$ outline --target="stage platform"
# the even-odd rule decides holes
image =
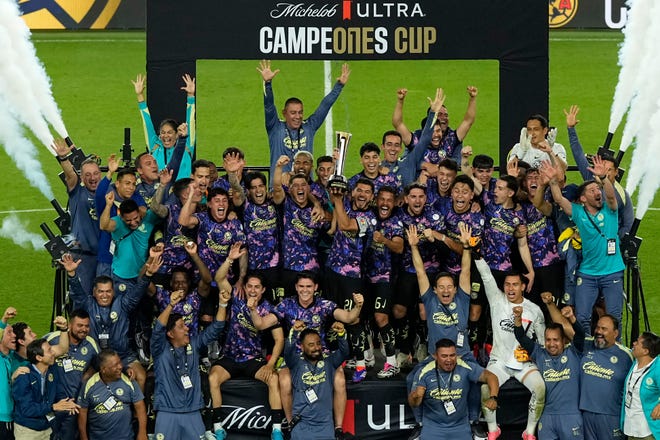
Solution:
[[[415,422],[410,408],[407,403],[406,386],[404,372],[395,378],[384,380],[376,378],[377,368],[370,369],[366,380],[358,384],[350,383],[352,371],[346,371],[348,400],[344,421],[344,430],[360,439],[387,440],[406,440]],[[267,404],[267,387],[262,383],[254,380],[236,379],[225,383],[222,388],[223,405],[227,411],[223,423],[231,440],[266,440],[270,438],[268,428],[270,420]],[[499,398],[498,420],[503,432],[500,440],[520,439],[526,420],[528,404],[530,393],[520,384],[512,378],[501,387]]]

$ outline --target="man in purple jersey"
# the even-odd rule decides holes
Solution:
[[[236,243],[231,247],[228,257],[216,274],[215,279],[219,289],[233,292],[230,311],[226,324],[228,331],[225,339],[232,342],[225,344],[222,357],[214,362],[209,373],[209,384],[212,401],[215,438],[224,439],[227,434],[222,425],[222,404],[221,385],[232,378],[241,377],[253,378],[265,383],[268,387],[269,403],[273,422],[271,440],[282,440],[281,422],[283,415],[276,364],[284,346],[284,335],[281,327],[272,313],[274,307],[266,300],[261,300],[265,289],[260,275],[253,273],[246,275],[244,283],[245,298],[229,283],[227,276],[230,264],[248,252],[241,248],[242,243]],[[253,313],[262,318],[269,314],[277,323],[270,328],[275,344],[270,358],[267,362],[264,356],[261,332],[257,328],[251,318]]]
[[[325,212],[314,204],[310,195],[310,187],[307,176],[303,174],[297,174],[290,178],[290,184],[287,194],[282,184],[282,167],[289,162],[289,158],[282,155],[276,163],[275,172],[273,178],[273,200],[275,204],[283,206],[283,223],[282,254],[283,260],[282,281],[287,297],[295,294],[294,285],[297,271],[305,271],[318,272],[320,268],[318,260],[318,245],[320,233],[328,229],[330,225],[325,219]]]
[[[352,299],[352,294],[364,291],[363,274],[363,260],[376,222],[374,213],[370,208],[373,198],[374,190],[373,181],[366,179],[358,179],[349,200],[344,200],[344,193],[341,189],[331,188],[331,197],[335,208],[333,212],[334,216],[335,230],[333,242],[326,266],[327,267],[325,297],[333,300],[346,310],[351,310],[354,306]],[[364,354],[366,338],[364,323],[355,323],[347,326],[351,347],[351,354],[356,360],[356,369],[352,379],[354,383],[360,382],[366,378],[366,366]]]
[[[395,354],[395,332],[388,318],[392,308],[393,286],[395,275],[393,265],[394,254],[402,254],[404,246],[403,228],[398,216],[393,215],[396,201],[396,192],[392,187],[384,186],[378,191],[376,199],[376,218],[377,222],[374,228],[372,239],[366,257],[367,299],[370,303],[369,311],[373,305],[374,316],[380,337],[385,350],[386,359],[383,369],[378,372],[377,377],[383,379],[394,377],[399,373],[399,368]]]

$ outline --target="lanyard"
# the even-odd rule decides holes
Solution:
[[[449,383],[445,382],[438,372],[439,367],[436,360],[436,362],[435,369],[434,369],[437,381],[437,387],[439,395],[440,396],[441,396],[441,392],[440,383],[442,380],[442,383],[447,389],[448,400],[452,400],[451,397],[451,384],[453,375],[455,368],[455,366],[452,370],[449,375]],[[439,399],[442,400],[444,399]]]
[[[590,222],[601,236],[602,237],[604,238],[605,236],[603,233],[593,220],[590,213],[588,212],[586,208],[585,209],[585,214],[586,214],[588,219]]]
[[[291,133],[285,123],[285,129],[287,133],[287,135],[291,143],[291,149],[295,151],[296,151],[300,150],[301,136],[302,131],[301,128],[298,128],[297,131],[298,136],[296,142],[297,140],[297,144],[295,148],[294,147],[293,139],[291,135]]]
[[[632,386],[631,388],[630,384],[632,379],[633,374],[632,372],[628,380],[627,387],[627,388],[629,392],[633,392],[640,380],[647,372],[650,369],[651,365],[648,365],[639,375]]]

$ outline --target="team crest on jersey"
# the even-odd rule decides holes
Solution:
[[[82,347],[81,349],[81,353],[83,356],[87,355],[88,349],[87,351],[87,347]]]
[[[224,233],[224,237],[223,237],[225,241],[230,241],[232,237],[232,236],[231,232],[228,231]]]
[[[647,377],[645,381],[646,385],[651,386],[652,386],[654,382],[653,378],[649,377]]]
[[[122,396],[124,394],[124,390],[122,388],[118,388],[115,392],[116,392],[117,396]]]
[[[433,220],[437,220],[435,221],[439,220],[440,217],[439,214],[436,213],[432,215]]]
[[[113,321],[111,322],[116,322],[118,318],[118,315],[116,311],[112,311],[110,314],[110,319]]]
[[[159,433],[156,435],[156,439],[159,440],[163,440],[165,439],[165,435],[161,433]]]
[[[54,377],[52,373],[49,373],[47,378],[49,382],[53,382],[54,381]]]
[[[613,356],[610,358],[610,362],[614,364],[616,364],[618,362],[618,358],[615,356]]]
[[[560,358],[560,362],[563,364],[567,362],[568,360],[567,356],[565,355],[564,355]]]
[[[187,303],[183,305],[183,311],[187,314],[191,313],[192,311],[192,305]]]
[[[604,219],[604,215],[601,213],[599,213],[596,217],[597,220],[599,221],[603,221]]]
[[[461,380],[461,376],[458,374],[454,374],[453,377],[453,381],[455,382],[459,382]]]
[[[451,302],[453,303],[450,303],[449,307],[448,307],[450,311],[451,311],[455,310],[457,306],[455,302]]]
[[[569,299],[571,298],[569,293],[567,291],[566,293],[564,293],[563,297],[563,301],[566,303],[571,300]]]
[[[313,315],[312,317],[312,321],[314,324],[318,324],[322,321],[321,320],[319,315]]]
[[[374,218],[372,218],[371,221],[372,225],[376,226],[377,222],[378,221]]]
[[[578,286],[582,285],[583,280],[582,279],[581,277],[578,277],[576,281],[576,285]]]
[[[319,368],[323,368],[324,366],[324,361],[321,360],[317,362],[317,367]]]
[[[397,223],[399,227],[403,227],[403,225],[402,221],[398,221]]]
[[[474,300],[478,299],[478,291],[471,291],[470,294],[471,299],[475,299]]]
[[[127,284],[121,283],[118,286],[118,290],[122,292],[126,291],[127,286],[125,285]]]
[[[578,9],[578,4],[579,0],[549,0],[549,28],[557,28],[565,26],[568,23],[576,16]]]

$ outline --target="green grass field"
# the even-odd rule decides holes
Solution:
[[[37,32],[33,36],[37,52],[52,79],[53,90],[71,137],[87,153],[95,153],[104,158],[118,152],[123,142],[123,127],[131,127],[135,152],[143,150],[142,129],[130,80],[145,69],[145,34],[140,32]],[[498,157],[498,61],[376,61],[351,63],[352,74],[349,83],[333,108],[334,128],[353,132],[347,174],[358,171],[358,146],[367,141],[380,142],[381,134],[389,128],[397,88],[408,87],[405,118],[410,127],[417,126],[436,87],[443,87],[448,97],[446,103],[454,126],[462,117],[467,101],[466,85],[476,85],[479,89],[477,120],[465,142],[477,151]],[[593,153],[606,135],[612,98],[618,75],[617,50],[622,38],[619,32],[583,32],[555,31],[550,33],[550,123],[560,127],[558,141],[568,147],[562,109],[574,103],[581,106],[579,133],[586,150]],[[268,165],[267,140],[263,123],[261,80],[256,68],[258,61],[208,61],[198,61],[197,72],[198,156],[220,162],[220,152],[229,145],[238,145],[246,151],[249,165]],[[0,286],[0,309],[12,304],[19,309],[19,317],[29,321],[40,334],[47,329],[52,299],[53,272],[47,252],[21,248],[3,237],[0,241],[0,271],[5,281]],[[56,217],[47,200],[29,185],[3,151],[0,185],[8,190],[0,202],[0,222],[14,210],[32,233],[41,234],[38,224]],[[281,70],[273,85],[278,108],[287,97],[296,95],[305,102],[307,113],[311,112],[323,96],[323,62],[277,61],[272,66]],[[657,230],[660,222],[658,212],[651,209],[643,220],[638,234],[644,238],[639,259],[652,326],[660,322],[660,301],[653,296],[660,283],[660,276],[651,269],[653,251],[660,243],[651,231]],[[58,200],[65,205],[67,193],[56,175],[60,168],[44,147],[38,146],[40,159]],[[324,133],[321,129],[316,138],[318,155],[324,151]],[[339,75],[340,62],[332,62],[333,78]],[[629,153],[622,164],[625,169],[630,159]],[[620,139],[620,129],[613,145]]]

